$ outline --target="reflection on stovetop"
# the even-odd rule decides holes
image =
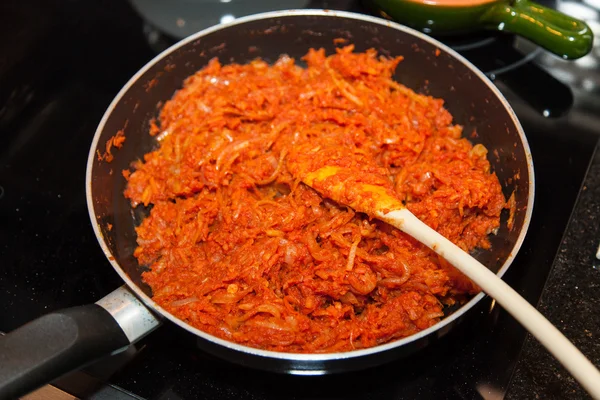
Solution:
[[[0,290],[0,331],[8,331],[49,310],[93,302],[121,284],[100,250],[88,221],[84,188],[84,168],[95,126],[113,97],[130,76],[156,54],[148,42],[148,26],[125,2],[71,0],[66,7],[61,1],[37,1],[35,6],[12,0],[2,4],[0,12],[0,53],[11,56],[0,64],[0,133],[4,141],[0,153]],[[279,376],[232,365],[197,350],[194,337],[168,323],[118,359],[110,359],[57,382],[57,386],[81,397],[112,398],[136,396],[155,399],[198,398],[234,399],[327,398],[395,398],[456,399],[501,398],[508,389],[526,332],[504,312],[487,299],[453,332],[412,357],[361,372],[325,377]],[[451,44],[477,63],[477,57],[466,53],[475,51],[488,56],[480,60],[513,106],[524,127],[531,146],[536,172],[536,201],[531,225],[525,244],[504,278],[533,304],[539,299],[593,150],[599,126],[591,110],[598,87],[569,80],[558,71],[564,70],[577,77],[586,77],[597,83],[598,68],[592,68],[591,55],[573,63],[562,61],[509,36],[486,35]],[[507,52],[512,58],[489,57],[489,43]],[[547,74],[541,85],[530,84],[541,73]],[[468,46],[487,39],[485,46]],[[518,62],[517,68],[501,70]],[[547,102],[555,98],[558,106]]]
[[[167,2],[160,0],[128,0],[132,6],[146,22],[147,32],[155,31],[152,35],[156,38],[155,33],[160,33],[176,40],[181,39],[201,30],[222,23],[226,23],[241,17],[265,12],[298,9],[323,9],[359,12],[367,12],[359,0],[267,0],[257,1],[235,0],[171,0]],[[156,44],[151,40],[154,50],[162,50]]]
[[[587,129],[594,129],[600,122],[598,111],[598,99],[600,95],[600,42],[598,38],[600,34],[600,1],[594,0],[586,0],[584,1],[558,1],[556,8],[561,11],[586,21],[594,33],[595,39],[592,52],[586,56],[573,62],[569,62],[545,53],[539,54],[535,61],[549,71],[559,80],[571,87],[576,96],[576,110],[571,116],[572,123],[579,125]]]

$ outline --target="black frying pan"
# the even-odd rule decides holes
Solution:
[[[534,177],[530,151],[523,131],[511,107],[492,83],[472,65],[446,46],[418,32],[388,21],[350,13],[319,11],[293,11],[262,14],[239,19],[232,23],[211,28],[190,37],[168,49],[146,65],[128,82],[108,108],[94,136],[87,167],[87,200],[90,215],[99,243],[113,267],[127,284],[94,304],[60,311],[44,316],[0,338],[0,398],[9,398],[24,394],[65,373],[78,368],[103,356],[121,351],[160,325],[160,320],[164,317],[198,336],[203,349],[227,360],[252,367],[293,374],[321,374],[369,367],[414,352],[448,332],[484,295],[480,294],[432,327],[417,334],[391,343],[363,350],[328,354],[297,354],[265,351],[228,342],[200,331],[171,315],[152,301],[150,288],[141,280],[142,270],[133,255],[136,244],[135,227],[148,212],[140,207],[133,210],[122,194],[126,183],[120,172],[156,146],[155,139],[148,134],[150,120],[158,115],[158,106],[171,97],[186,77],[206,65],[211,58],[218,56],[222,63],[244,63],[258,57],[271,62],[284,53],[299,60],[311,47],[323,47],[330,53],[334,51],[334,38],[347,38],[360,52],[372,47],[385,55],[402,55],[406,57],[397,69],[395,78],[414,90],[445,99],[447,108],[468,134],[477,129],[477,141],[491,150],[490,160],[507,196],[516,195],[517,210],[513,230],[507,230],[505,214],[501,229],[492,239],[492,250],[475,254],[479,260],[499,275],[505,274],[520,247],[530,222],[534,192]],[[127,139],[122,149],[113,150],[114,160],[109,163],[97,160],[97,152],[104,152],[106,142],[122,128]]]

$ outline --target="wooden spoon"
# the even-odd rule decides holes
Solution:
[[[514,317],[553,354],[594,398],[600,399],[600,373],[590,361],[550,322],[506,283],[474,258],[424,223],[411,213],[397,197],[391,185],[386,185],[382,177],[368,171],[355,168],[330,165],[311,171],[310,166],[290,163],[288,159],[288,167],[294,176],[325,196],[341,204],[349,206],[355,210],[384,221],[406,233],[427,246],[448,261],[476,284]]]

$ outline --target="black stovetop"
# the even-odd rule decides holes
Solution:
[[[3,141],[0,156],[0,331],[9,331],[50,310],[93,302],[122,284],[98,246],[88,218],[85,199],[85,165],[94,130],[110,101],[129,77],[156,54],[148,41],[148,27],[127,3],[107,1],[35,1],[26,3],[12,0],[0,4],[0,134]],[[192,336],[168,323],[117,359],[110,359],[54,382],[56,386],[79,397],[171,399],[205,398],[224,399],[391,399],[498,399],[511,392],[514,371],[523,371],[521,350],[526,337],[525,331],[502,310],[486,298],[459,327],[437,343],[409,358],[360,372],[320,377],[283,376],[238,367],[197,350]],[[540,63],[548,56],[526,44],[515,50],[513,37],[488,36],[446,39],[490,75],[511,102],[523,125],[532,149],[536,175],[536,200],[530,229],[521,251],[504,279],[534,305],[540,299],[600,133],[588,112],[591,95],[568,81],[555,79]],[[546,351],[529,347],[524,356],[534,358]],[[354,2],[333,2],[346,9],[361,10]],[[587,315],[569,316],[577,321],[585,321]],[[560,381],[554,393],[566,393]],[[537,380],[533,385],[544,386],[547,382]]]

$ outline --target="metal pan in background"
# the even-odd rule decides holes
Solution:
[[[505,214],[498,234],[491,238],[492,250],[475,254],[480,261],[501,276],[506,272],[523,242],[531,217],[534,194],[534,170],[526,137],[511,107],[494,85],[470,63],[445,45],[412,29],[378,18],[343,12],[304,10],[268,13],[242,18],[231,23],[204,30],[180,42],[159,55],[140,70],[125,86],[110,105],[98,127],[89,154],[86,182],[88,210],[98,241],[110,263],[126,284],[94,304],[50,313],[0,338],[0,398],[16,397],[103,356],[120,352],[159,326],[163,317],[197,336],[203,350],[238,364],[277,372],[308,375],[341,372],[373,366],[414,352],[447,333],[485,296],[481,293],[437,324],[415,335],[376,347],[349,352],[322,354],[301,354],[266,351],[222,340],[199,330],[178,319],[153,302],[150,289],[141,279],[142,270],[133,255],[136,244],[135,227],[146,213],[139,207],[133,211],[122,194],[126,183],[120,172],[156,146],[155,139],[148,134],[150,120],[158,115],[158,107],[171,97],[187,77],[206,65],[211,58],[218,57],[222,63],[245,63],[259,56],[270,63],[284,53],[298,60],[311,48],[324,47],[329,54],[335,50],[334,39],[345,38],[360,51],[374,48],[384,55],[406,57],[397,69],[395,79],[416,91],[444,99],[446,107],[464,128],[465,135],[477,130],[477,141],[492,151],[490,161],[508,198],[514,191],[517,205],[513,230],[507,229]],[[113,151],[114,159],[111,163],[97,161],[97,152],[103,153],[107,141],[122,129],[127,139],[123,148]]]

